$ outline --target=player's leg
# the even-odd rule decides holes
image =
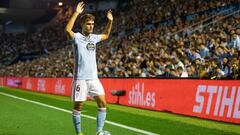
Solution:
[[[81,131],[82,133],[81,128],[81,112],[83,104],[83,102],[74,102],[74,107],[72,113],[73,122],[75,130],[78,135],[81,135]]]
[[[106,106],[105,93],[102,85],[100,81],[98,79],[96,80],[92,80],[88,82],[89,86],[89,88],[92,88],[89,91],[89,95],[94,98],[97,103],[98,107],[97,116],[96,115],[97,121],[97,132],[99,132],[103,130],[104,124],[106,117]]]
[[[97,117],[97,132],[99,132],[103,130],[104,124],[106,117],[106,104],[105,95],[98,95],[100,96],[95,96],[94,99],[96,100],[98,108]]]
[[[87,89],[85,80],[75,80],[72,85],[72,99],[74,103],[74,105],[72,113],[73,122],[75,130],[78,135],[81,135],[82,134],[81,125],[81,112],[83,104],[83,101],[85,101],[87,96],[87,92],[86,88]]]

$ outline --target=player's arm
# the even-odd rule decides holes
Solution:
[[[107,13],[108,22],[107,25],[106,25],[104,30],[102,34],[101,35],[101,40],[105,40],[108,39],[109,36],[111,31],[113,19],[112,12],[110,9]]]
[[[73,27],[77,17],[78,17],[78,15],[82,13],[84,9],[83,6],[84,8],[84,3],[83,2],[79,2],[77,6],[76,10],[73,15],[72,15],[65,28],[65,31],[67,35],[70,39],[73,39],[74,35],[74,32],[72,30]]]

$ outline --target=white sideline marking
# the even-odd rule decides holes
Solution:
[[[53,106],[42,103],[35,101],[30,100],[23,98],[19,97],[4,93],[0,92],[1,96],[2,95],[16,99],[17,99],[28,102],[42,106],[53,109],[68,113],[70,113],[71,115],[72,112],[68,110]],[[139,129],[132,127],[131,127],[117,123],[106,120],[105,123],[119,127],[130,130],[136,132],[148,135],[160,135],[158,134],[147,131]],[[88,118],[94,120],[96,120],[96,118],[88,115],[82,114],[80,115],[83,117]]]

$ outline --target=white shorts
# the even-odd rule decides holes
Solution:
[[[102,85],[100,81],[98,80],[100,79],[95,79],[97,80],[74,80],[72,84],[72,101],[76,102],[79,101],[84,101],[88,98],[86,97],[89,96],[92,98],[96,96],[103,95],[105,95],[105,93]]]

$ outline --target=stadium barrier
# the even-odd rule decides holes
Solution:
[[[118,102],[119,104],[129,106],[153,110],[158,111],[164,111],[191,116],[220,121],[238,124],[240,124],[240,80],[196,80],[174,79],[144,79],[126,78],[122,79],[110,78],[101,78],[100,80],[104,87],[106,93],[107,103],[114,103]],[[72,79],[68,78],[27,78],[9,77],[4,78],[0,78],[0,85],[17,88],[47,93],[69,96],[71,95],[71,83]],[[111,93],[112,90],[125,90],[126,94],[120,97],[114,96]]]

